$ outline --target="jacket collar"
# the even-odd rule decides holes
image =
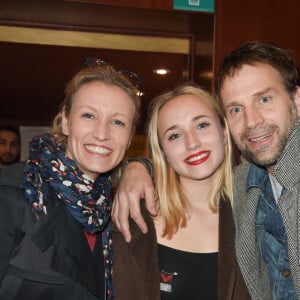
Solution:
[[[299,152],[300,146],[300,122],[299,120],[293,131],[281,156],[276,165],[275,170],[275,176],[281,185],[288,189],[296,184],[300,182],[300,150]]]
[[[246,185],[246,189],[248,192],[248,189],[255,187],[256,187],[262,190],[265,188],[266,184],[266,183],[269,179],[268,175],[268,171],[266,169],[253,164],[250,164],[249,171],[247,178]]]

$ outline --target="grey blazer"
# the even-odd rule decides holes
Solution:
[[[263,300],[271,299],[271,291],[267,267],[260,255],[256,243],[255,228],[256,210],[259,197],[261,192],[259,188],[252,188],[246,191],[246,182],[250,164],[244,161],[241,165],[236,168],[234,184],[234,210],[236,229],[236,243],[237,259],[243,275],[251,295],[252,299]],[[300,123],[298,122],[294,129],[282,154],[276,165],[275,172],[275,176],[280,184],[286,189],[286,193],[278,200],[278,204],[288,236],[288,248],[290,264],[295,287],[298,296],[300,299],[300,204],[299,206],[300,196]]]

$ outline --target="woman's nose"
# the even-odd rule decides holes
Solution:
[[[200,142],[198,138],[197,138],[192,134],[188,136],[187,135],[186,142],[186,148],[188,151],[197,149],[200,145]]]
[[[109,126],[108,125],[101,122],[101,123],[99,122],[95,128],[93,134],[94,137],[101,141],[106,140],[110,138]]]

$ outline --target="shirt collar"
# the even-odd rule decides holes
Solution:
[[[268,172],[265,168],[259,167],[258,166],[254,164],[250,164],[250,166],[248,174],[246,183],[246,187],[247,191],[251,188],[256,187],[261,189],[262,191],[266,185],[266,181],[270,180],[269,179],[268,176]]]

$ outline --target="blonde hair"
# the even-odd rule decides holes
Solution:
[[[163,236],[170,238],[178,231],[179,227],[185,227],[187,223],[187,215],[189,208],[189,203],[180,185],[179,177],[167,161],[160,143],[158,132],[158,119],[161,108],[169,101],[178,96],[189,94],[199,97],[199,101],[203,101],[207,102],[215,113],[219,121],[222,128],[227,130],[228,141],[225,147],[225,158],[217,172],[216,178],[211,190],[209,200],[209,206],[214,212],[218,211],[220,198],[227,198],[231,203],[233,198],[232,191],[232,147],[226,121],[220,106],[216,100],[210,94],[194,84],[189,84],[181,85],[170,91],[162,94],[152,100],[150,108],[150,118],[148,128],[148,150],[153,163],[154,177],[157,203],[160,217],[162,217],[164,224]]]
[[[69,116],[73,102],[73,96],[83,85],[91,82],[98,81],[111,86],[117,86],[123,90],[129,97],[132,101],[135,111],[134,120],[132,128],[132,133],[134,133],[136,125],[139,119],[140,99],[138,91],[126,77],[120,73],[113,67],[109,65],[104,65],[100,67],[85,68],[76,73],[66,86],[65,93],[65,98],[61,104],[60,109],[58,113],[54,119],[52,128],[51,133],[54,139],[57,143],[66,145],[67,140],[67,136],[63,134],[62,127],[62,118],[63,112],[67,118]]]

